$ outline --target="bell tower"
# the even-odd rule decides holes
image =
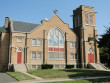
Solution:
[[[73,11],[73,27],[74,27],[73,29],[74,31],[77,35],[79,39],[78,46],[79,44],[78,48],[79,46],[79,63],[80,63],[82,68],[87,67],[87,64],[90,63],[97,63],[101,62],[99,60],[99,51],[97,41],[96,43],[97,37],[97,32],[95,20],[95,15],[94,8],[92,7],[81,5],[80,7],[74,10]]]

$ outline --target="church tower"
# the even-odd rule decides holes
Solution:
[[[77,35],[79,39],[78,46],[79,44],[78,48],[79,46],[79,63],[80,63],[82,68],[87,67],[87,64],[92,63],[97,63],[101,62],[99,60],[99,51],[97,41],[96,43],[97,37],[97,32],[95,20],[95,14],[94,9],[95,8],[91,7],[86,6],[86,7],[83,5],[80,6],[80,7],[75,10],[73,10],[73,27],[74,27],[73,29],[74,31]]]

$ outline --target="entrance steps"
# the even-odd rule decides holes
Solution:
[[[89,63],[88,66],[89,68],[99,70],[107,70],[107,69],[103,64],[99,63]]]
[[[27,68],[26,64],[13,64],[14,71],[17,72],[27,72]]]

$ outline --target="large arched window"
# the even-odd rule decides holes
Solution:
[[[62,59],[64,59],[64,36],[62,32],[57,28],[55,28],[51,30],[50,31],[48,35],[48,49],[49,47],[48,51],[49,59],[51,59],[56,60],[57,58],[57,60]]]
[[[49,40],[48,40],[49,42],[49,46],[52,46],[53,44],[53,37],[51,36],[49,36]]]

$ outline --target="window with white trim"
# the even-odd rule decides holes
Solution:
[[[48,35],[48,59],[55,60],[59,60],[64,59],[64,34],[61,32],[62,31],[57,28],[53,28],[52,31],[51,29]]]
[[[37,42],[37,46],[41,46],[42,44],[42,43],[41,39],[38,39]]]
[[[59,67],[59,65],[55,65],[55,68],[58,69]]]
[[[70,53],[70,60],[73,60],[74,58],[74,54],[72,53]]]
[[[38,52],[37,55],[37,59],[41,59],[41,52]]]
[[[32,69],[36,69],[36,65],[32,65]]]
[[[59,55],[58,59],[59,58],[60,59],[64,59],[64,53],[60,52]]]
[[[73,42],[70,42],[70,48],[73,48]]]
[[[36,59],[36,52],[32,52],[32,59]]]
[[[22,42],[22,38],[17,38],[17,42]]]
[[[88,14],[85,14],[85,24],[89,24],[88,19]]]
[[[32,46],[36,46],[36,39],[32,39]]]

